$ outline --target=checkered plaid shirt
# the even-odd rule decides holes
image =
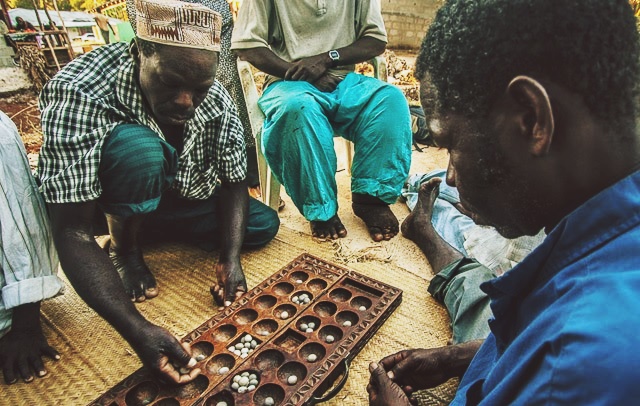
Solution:
[[[112,128],[123,123],[134,123],[148,126],[163,138],[162,132],[143,104],[143,97],[138,85],[133,60],[128,51],[128,43],[119,43],[101,47],[73,61],[48,82],[41,92],[39,103],[44,139],[38,163],[38,174],[42,183],[41,187],[45,200],[50,203],[84,202],[97,199],[102,191],[98,176],[102,147]],[[246,155],[242,124],[238,117],[236,108],[227,91],[216,80],[206,99],[196,110],[195,117],[187,122],[183,150],[179,159],[178,171],[172,187],[184,197],[191,199],[205,199],[211,196],[218,180],[233,183],[244,180],[246,176]]]

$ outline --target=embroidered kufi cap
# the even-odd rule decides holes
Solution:
[[[210,50],[219,52],[222,18],[220,14],[200,4],[183,2],[176,0],[135,0],[137,18],[136,19],[137,37],[151,42],[175,46]]]

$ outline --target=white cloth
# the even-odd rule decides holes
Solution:
[[[0,289],[0,337],[7,333],[11,324],[12,308],[28,303],[33,303],[61,294],[64,288],[64,283],[56,274],[59,263],[53,242],[45,204],[39,192],[34,178],[31,173],[25,149],[16,127],[7,115],[0,111]]]

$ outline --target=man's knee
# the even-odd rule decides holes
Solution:
[[[254,199],[250,199],[250,211],[244,245],[248,247],[257,248],[265,245],[275,237],[279,229],[280,221],[276,211],[260,202]]]
[[[159,197],[162,193],[171,183],[177,169],[177,154],[175,150],[152,130],[145,126],[134,124],[121,124],[114,128],[103,146],[99,175],[103,193],[102,198],[115,203],[123,203],[127,202],[138,203],[147,199]]]

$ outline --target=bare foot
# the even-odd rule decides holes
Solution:
[[[418,199],[414,209],[402,223],[401,229],[402,235],[413,241],[420,239],[425,237],[425,230],[432,228],[431,222],[433,209],[435,201],[439,194],[439,186],[442,180],[439,178],[432,178],[420,186],[418,193]]]
[[[109,248],[109,255],[123,282],[126,291],[131,297],[132,301],[140,302],[158,296],[158,290],[156,280],[144,261],[142,253],[138,248],[126,254],[120,254]]]
[[[347,231],[339,218],[337,214],[333,216],[333,217],[326,221],[312,221],[310,222],[312,234],[313,238],[320,240],[325,241],[329,239],[335,240],[339,238],[343,238],[347,235]]]
[[[399,228],[399,222],[387,204],[375,197],[354,193],[352,196],[352,208],[355,214],[364,221],[373,240],[377,242],[384,240],[389,240],[393,237],[398,234]]]

